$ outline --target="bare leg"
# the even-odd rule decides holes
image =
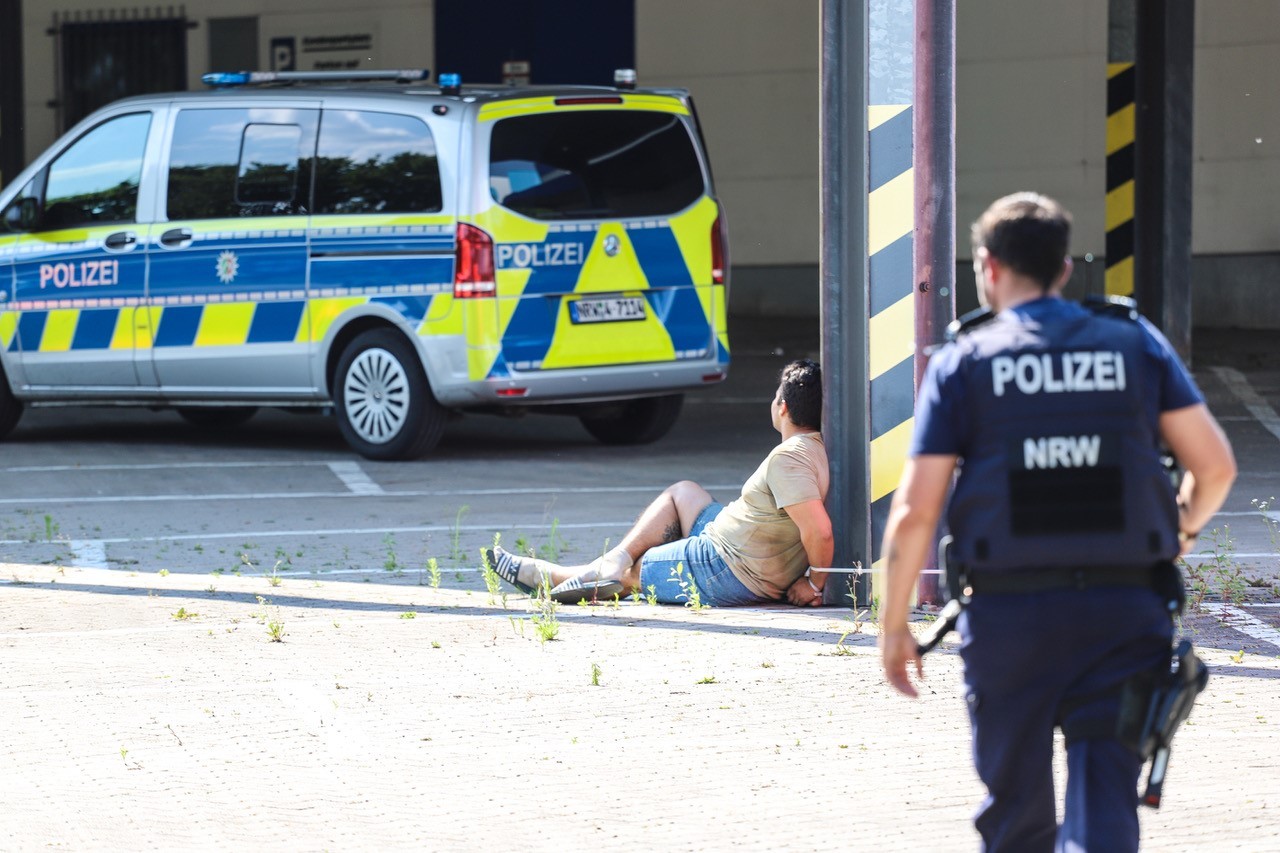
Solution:
[[[534,558],[503,554],[499,557],[519,566],[519,579],[530,586],[537,586],[540,576],[548,577],[553,587],[572,578],[584,580],[620,580],[628,590],[637,589],[640,583],[639,559],[650,548],[678,540],[687,536],[699,514],[714,498],[694,481],[680,481],[668,487],[642,512],[633,526],[613,550],[585,565],[563,566]]]

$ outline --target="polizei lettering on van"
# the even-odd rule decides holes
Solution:
[[[519,269],[535,267],[566,266],[579,266],[583,264],[585,256],[585,244],[577,242],[573,243],[545,242],[547,243],[498,243],[495,250],[498,269]]]
[[[1024,467],[1029,470],[1037,469],[1096,467],[1100,458],[1102,439],[1100,435],[1085,436],[1054,436],[1024,439],[1023,444]]]
[[[39,285],[42,290],[52,284],[55,288],[109,286],[117,284],[119,280],[119,261],[112,260],[88,260],[75,263],[63,262],[41,264],[39,268]]]
[[[1126,387],[1126,374],[1124,358],[1119,351],[1085,351],[1054,354],[1044,353],[1025,353],[1015,357],[1003,355],[992,358],[993,394],[1002,397],[1010,383],[1023,394],[1031,395],[1045,393],[1121,391]]]

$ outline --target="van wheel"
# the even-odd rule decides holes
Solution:
[[[246,406],[244,407],[180,407],[176,409],[179,416],[194,426],[205,429],[219,429],[236,427],[246,422],[258,411],[257,407]]]
[[[400,334],[390,329],[374,329],[358,335],[344,350],[337,366],[333,395],[340,430],[351,447],[367,458],[378,460],[401,460],[418,458],[434,447],[442,437],[446,413],[433,396],[418,354]]]
[[[21,401],[14,397],[9,387],[7,378],[0,368],[0,438],[6,436],[17,424],[23,411],[23,405]]]
[[[651,443],[666,435],[677,421],[683,404],[683,395],[678,395],[644,398],[629,401],[606,414],[584,415],[580,418],[582,424],[591,435],[606,445],[626,445]]]

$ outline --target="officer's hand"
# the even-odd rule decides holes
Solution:
[[[884,673],[887,681],[901,693],[913,698],[918,695],[908,675],[907,668],[908,662],[914,660],[917,677],[923,679],[922,658],[918,652],[916,639],[904,625],[902,628],[888,631],[882,634],[880,640]]]

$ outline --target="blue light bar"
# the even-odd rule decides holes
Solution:
[[[245,85],[250,82],[250,74],[247,72],[218,72],[216,73],[207,73],[202,76],[202,81],[205,85],[213,87],[225,87]]]
[[[225,72],[209,73],[202,76],[202,82],[211,87],[230,87],[254,84],[300,82],[382,81],[387,80],[402,82],[422,81],[429,77],[428,69],[400,69],[394,70],[309,71],[243,72]]]

